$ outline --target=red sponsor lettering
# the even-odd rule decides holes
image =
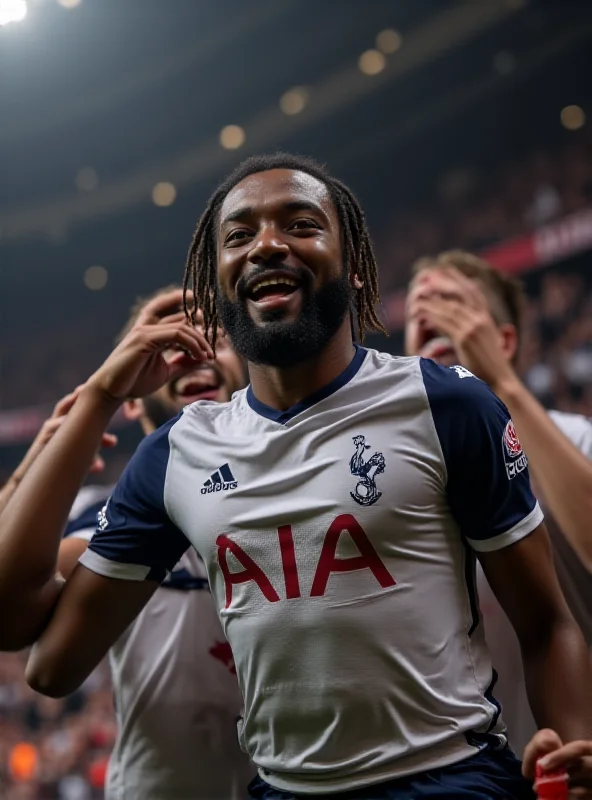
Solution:
[[[301,597],[298,572],[295,554],[294,544],[291,526],[288,525],[278,528],[278,533],[286,593],[286,599],[292,599]]]
[[[331,524],[326,534],[311,590],[311,597],[324,595],[330,575],[336,573],[355,571],[369,568],[381,587],[385,588],[395,585],[395,580],[390,574],[358,521],[350,514],[344,514],[337,517]],[[339,539],[343,533],[348,533],[361,555],[345,558],[337,558],[336,552]]]
[[[226,590],[226,608],[230,607],[232,600],[232,586],[250,581],[254,581],[269,602],[278,602],[280,597],[263,571],[245,551],[225,534],[217,536],[218,560],[224,577]],[[227,556],[229,550],[245,569],[239,572],[231,572],[228,565]]]
[[[381,559],[359,522],[350,514],[338,515],[331,524],[325,536],[312,585],[310,596],[317,597],[325,594],[330,576],[334,573],[342,573],[369,569],[381,587],[386,588],[396,585],[396,582]],[[278,602],[280,596],[260,566],[234,541],[226,533],[217,537],[218,559],[225,583],[227,609],[232,603],[233,586],[251,581],[257,584],[265,598],[270,602]],[[301,591],[292,530],[290,524],[278,527],[278,536],[286,599],[296,599],[301,597]],[[342,558],[337,557],[337,550],[340,538],[344,534],[349,535],[359,554]],[[228,550],[232,553],[237,561],[245,568],[240,571],[231,573],[227,559]]]

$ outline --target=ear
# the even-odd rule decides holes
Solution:
[[[352,274],[352,284],[355,289],[358,290],[362,289],[362,288],[364,284],[362,280],[361,281],[357,273]]]
[[[143,405],[141,399],[129,399],[124,402],[123,407],[123,412],[126,419],[130,421],[138,421],[142,417],[143,411]]]
[[[502,350],[508,361],[512,363],[517,358],[518,350],[518,334],[515,326],[509,323],[505,323],[499,326],[499,330],[501,339],[501,344]]]

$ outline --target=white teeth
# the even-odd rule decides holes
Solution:
[[[254,294],[258,290],[263,287],[270,285],[277,285],[277,284],[297,287],[298,286],[297,282],[289,278],[283,277],[279,278],[275,277],[273,278],[265,279],[255,284],[251,291]]]

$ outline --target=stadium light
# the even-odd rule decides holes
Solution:
[[[389,28],[382,31],[377,35],[376,40],[377,49],[384,54],[393,54],[401,48],[402,44],[402,37],[400,33],[394,29]]]
[[[238,125],[231,124],[224,127],[220,133],[220,142],[223,148],[228,149],[239,149],[243,144],[246,137],[244,129]]]
[[[27,14],[27,7],[26,0],[0,0],[0,27],[10,23],[19,22],[25,18]]]
[[[280,109],[287,115],[294,115],[302,112],[308,103],[309,93],[305,87],[294,87],[283,94],[280,100]]]
[[[579,105],[570,105],[563,108],[560,115],[561,124],[568,130],[574,131],[584,127],[586,120],[586,116],[584,111]]]
[[[372,76],[381,72],[386,67],[386,60],[383,54],[379,50],[371,49],[364,52],[360,57],[358,61],[358,66],[361,72],[367,75]]]
[[[105,288],[108,281],[108,272],[103,266],[91,266],[85,270],[84,277],[84,282],[87,288],[92,291],[99,291]]]
[[[155,205],[162,207],[168,207],[174,203],[177,193],[175,186],[169,182],[159,182],[153,187],[152,194],[152,199]]]

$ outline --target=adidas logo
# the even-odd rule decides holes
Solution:
[[[229,490],[237,488],[237,483],[227,462],[218,469],[205,481],[203,486],[201,489],[201,494],[205,494],[215,492]]]

